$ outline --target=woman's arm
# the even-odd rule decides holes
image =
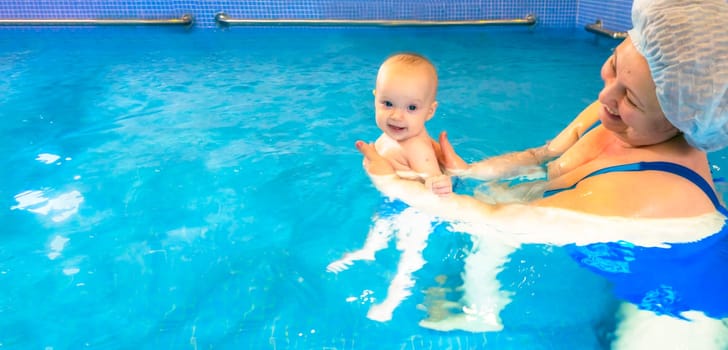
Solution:
[[[427,212],[432,213],[447,219],[457,220],[467,218],[474,220],[492,211],[491,206],[481,202],[469,196],[448,196],[443,200],[437,195],[426,189],[425,185],[420,182],[404,180],[397,176],[393,167],[385,158],[378,153],[373,145],[357,140],[356,147],[364,156],[363,165],[376,188],[386,196],[400,199]],[[465,211],[458,211],[461,206]]]
[[[449,172],[455,175],[485,180],[510,177],[521,173],[524,168],[542,165],[558,157],[578,141],[582,134],[588,130],[598,119],[597,111],[601,108],[601,104],[596,101],[581,112],[574,120],[551,141],[542,146],[489,158],[469,165],[457,155],[449,141],[445,132],[441,133],[438,155],[442,163]]]
[[[421,211],[448,221],[452,221],[455,229],[475,235],[497,235],[511,244],[530,243],[545,243],[558,245],[573,244],[581,245],[602,242],[628,241],[636,245],[668,247],[667,242],[680,243],[696,241],[718,231],[722,226],[725,218],[717,212],[690,217],[674,218],[643,218],[597,215],[569,209],[568,201],[575,199],[558,196],[551,197],[548,208],[537,204],[488,204],[469,196],[454,194],[447,196],[438,196],[429,190],[420,182],[403,180],[395,176],[393,167],[370,145],[358,140],[356,146],[365,157],[364,166],[377,189],[386,196],[396,198]]]

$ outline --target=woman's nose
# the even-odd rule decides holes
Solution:
[[[613,107],[617,105],[616,101],[618,100],[618,90],[615,84],[605,80],[604,86],[600,92],[598,96],[598,100],[604,105],[608,106]]]

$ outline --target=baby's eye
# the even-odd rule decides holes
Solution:
[[[417,106],[415,105],[409,105],[408,108],[409,111],[415,111],[417,110]]]
[[[387,107],[391,107],[394,105],[389,101],[383,101],[383,104]]]
[[[616,72],[616,68],[615,59],[613,55],[612,55],[609,60],[610,64],[610,66],[612,69],[612,70]]]

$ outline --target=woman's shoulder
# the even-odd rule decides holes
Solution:
[[[568,188],[536,203],[540,205],[555,206],[603,215],[654,217],[680,217],[704,214],[716,210],[706,191],[713,191],[709,165],[704,153],[687,149],[682,152],[640,150],[633,153],[612,157],[605,157],[589,162],[567,176],[554,180],[550,186],[552,190]]]

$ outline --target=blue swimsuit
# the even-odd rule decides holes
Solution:
[[[613,283],[614,293],[618,298],[633,303],[641,309],[652,311],[659,315],[668,315],[679,318],[685,318],[679,313],[692,310],[701,311],[713,318],[728,318],[728,220],[719,232],[695,242],[670,244],[670,248],[652,248],[636,246],[624,241],[592,244],[582,246],[566,245],[567,252],[582,266],[605,277]],[[581,179],[612,172],[637,171],[662,171],[681,176],[692,182],[704,191],[718,211],[728,217],[728,211],[720,202],[709,184],[695,172],[683,166],[667,162],[639,162],[608,167],[596,171]],[[547,191],[544,197],[574,188],[576,184],[567,188]]]

